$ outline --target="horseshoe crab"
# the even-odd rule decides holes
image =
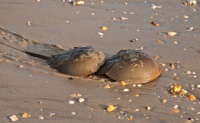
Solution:
[[[103,52],[95,50],[93,47],[89,46],[85,47],[75,47],[74,49],[70,50],[65,53],[56,55],[52,55],[50,61],[50,65],[54,68],[58,68],[59,71],[66,74],[77,76],[86,76],[96,72],[105,61],[105,56]]]
[[[120,51],[115,55],[107,59],[105,63],[99,70],[97,73],[101,74],[105,74],[112,79],[118,81],[124,81],[130,83],[146,83],[151,81],[157,78],[161,73],[161,69],[159,65],[146,54],[140,51],[127,49],[129,50],[122,50]]]

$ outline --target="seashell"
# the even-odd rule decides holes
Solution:
[[[99,70],[97,73],[101,74],[105,74],[112,79],[118,81],[124,81],[128,83],[146,83],[151,81],[157,78],[161,73],[161,69],[159,65],[146,54],[140,51],[127,49],[129,50],[122,50],[120,51],[115,55],[107,59],[105,63]]]
[[[78,1],[77,0],[76,5],[84,5],[86,3],[83,1]]]
[[[116,107],[113,105],[108,105],[106,109],[107,112],[111,112],[115,111]]]
[[[196,5],[197,3],[197,1],[195,0],[188,0],[186,1],[187,5]]]
[[[86,46],[88,47],[75,47],[74,49],[70,50],[65,53],[51,56],[50,65],[54,68],[58,68],[59,71],[66,74],[77,76],[86,76],[96,72],[105,61],[105,56],[103,52],[96,50],[92,47],[90,46]]]
[[[153,8],[154,10],[159,8],[159,9],[163,7],[161,6],[157,6],[153,4],[151,6],[152,10]]]
[[[104,26],[100,28],[102,29],[101,30],[105,31],[108,30],[108,27]]]
[[[171,37],[177,35],[177,32],[173,32],[171,31],[167,33],[169,37],[170,35]]]
[[[129,19],[126,17],[120,17],[120,18],[122,21],[127,20]]]
[[[196,97],[192,94],[188,94],[188,98],[191,102],[192,101],[196,100]]]
[[[21,117],[23,118],[27,118],[31,117],[31,115],[27,113],[23,113]]]
[[[9,120],[12,122],[18,121],[19,120],[17,116],[15,115],[11,115],[10,117],[9,115]]]

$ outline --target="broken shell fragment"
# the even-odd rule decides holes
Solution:
[[[78,1],[77,0],[76,5],[84,5],[86,3],[83,1]]]
[[[160,24],[154,21],[152,21],[151,24],[157,27],[161,25]]]
[[[106,89],[110,89],[112,87],[108,84],[103,87]]]
[[[191,102],[192,101],[196,100],[196,97],[192,94],[188,94],[188,98]]]
[[[115,55],[107,59],[105,63],[99,70],[97,73],[101,74],[105,74],[112,79],[118,81],[124,81],[128,83],[146,83],[151,81],[157,78],[161,73],[161,69],[159,65],[146,54],[140,51],[127,49],[129,50],[122,50],[120,51]]]
[[[176,66],[172,63],[169,64],[171,69],[174,69],[175,67]]]
[[[68,0],[68,2],[72,5],[77,5],[78,6],[86,4],[85,3],[84,1],[80,1],[82,0],[75,2],[77,1],[72,0]]]
[[[96,72],[99,68],[105,61],[105,56],[103,52],[96,50],[92,47],[90,46],[86,46],[88,47],[75,47],[74,49],[70,50],[65,53],[51,56],[50,63],[50,65],[54,68],[58,68],[59,71],[66,74],[77,76],[86,76]]]
[[[108,105],[106,109],[107,112],[112,112],[117,108],[113,105]]]
[[[123,21],[126,20],[128,20],[128,18],[126,17],[120,17],[119,19]]]
[[[31,117],[31,115],[27,113],[23,113],[21,117],[23,118],[27,118]]]
[[[17,116],[15,115],[11,115],[10,117],[9,115],[9,120],[12,122],[18,121],[19,120]]]
[[[166,103],[167,101],[167,99],[163,99],[162,102],[162,103]]]
[[[173,86],[171,86],[171,94],[175,95],[175,94],[179,93],[182,89],[182,86],[180,85],[176,85],[176,84]]]
[[[161,4],[160,6],[157,6],[153,4],[151,6],[152,10],[153,8],[154,10],[160,8],[158,9],[162,8]]]
[[[123,86],[127,85],[126,84],[126,82],[122,81],[119,83]]]
[[[149,106],[145,107],[145,109],[149,111],[150,109],[151,111],[151,107]]]
[[[197,1],[195,0],[187,0],[184,4],[189,6],[190,5],[196,5],[197,3]]]
[[[83,98],[79,98],[78,101],[80,103],[82,103],[86,100]]]
[[[173,32],[171,31],[167,33],[169,37],[170,36],[172,37],[178,34],[176,33],[178,32]]]
[[[179,113],[181,111],[177,109],[172,109],[172,112],[177,113]]]
[[[102,29],[101,30],[105,31],[108,30],[108,27],[104,26],[100,28]]]

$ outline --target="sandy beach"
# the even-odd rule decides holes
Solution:
[[[119,123],[123,122],[144,123],[196,123],[200,122],[200,59],[200,1],[198,0],[196,5],[186,5],[186,0],[125,0],[84,0],[84,5],[72,5],[66,0],[0,0],[0,123],[7,123],[11,122],[12,118],[17,119],[12,122],[27,123],[98,123]],[[105,76],[92,75],[84,77],[77,77],[64,74],[50,67],[46,60],[31,55],[24,52],[29,52],[43,55],[47,57],[58,54],[77,46],[91,46],[109,55],[114,55],[119,51],[125,49],[141,50],[146,53],[162,66],[162,74],[158,79],[146,84],[135,84],[121,85],[120,82],[115,82]],[[114,105],[116,109],[112,112],[105,111],[108,105]],[[181,91],[174,93],[172,88],[178,85],[182,86]],[[195,99],[190,97],[191,94]]]

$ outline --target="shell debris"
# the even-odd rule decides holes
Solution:
[[[106,109],[107,112],[112,112],[116,110],[116,107],[113,105],[108,105]]]
[[[178,41],[173,41],[174,44],[178,44]]]
[[[105,31],[109,29],[107,28],[109,27],[103,26],[102,25],[101,30]]]
[[[71,96],[69,97],[81,97],[83,95],[79,93],[73,93],[69,95]]]
[[[137,94],[134,94],[135,97],[139,97],[141,95]]]
[[[126,92],[129,92],[129,89],[126,88],[122,91]]]
[[[195,0],[187,0],[187,1],[182,4],[189,6],[196,5],[197,5],[197,1]]]
[[[134,117],[131,116],[127,117],[127,120],[133,120],[133,118]]]
[[[119,19],[123,21],[128,20],[128,18],[126,17],[120,17]]]
[[[160,25],[160,24],[154,21],[152,21],[151,24],[157,27],[161,26]]]
[[[72,115],[76,115],[76,112],[71,112]]]
[[[24,113],[20,116],[23,118],[27,118],[31,117],[31,115],[27,113]]]
[[[22,65],[17,66],[20,68],[24,68],[24,66]]]
[[[121,81],[120,83],[123,87],[124,85],[125,87],[126,83],[125,81]]]
[[[98,32],[98,35],[103,36],[104,34],[102,32]]]
[[[176,84],[172,86],[171,87],[171,94],[175,95],[176,94],[177,94],[181,91],[182,87],[181,85],[176,85]]]
[[[32,24],[30,23],[32,22],[28,21],[25,23],[29,26]]]
[[[191,102],[192,101],[196,100],[196,97],[192,94],[188,94],[188,98]]]
[[[160,40],[155,41],[159,44],[164,44],[164,42]]]
[[[142,84],[137,84],[137,87],[142,87]]]
[[[78,101],[80,103],[82,103],[86,100],[83,98],[79,98]]]
[[[182,16],[186,19],[188,19],[190,17],[186,15]]]
[[[40,121],[41,120],[44,120],[44,116],[39,116]]]
[[[151,111],[151,107],[149,106],[145,107],[145,109],[149,111],[150,109]]]
[[[56,115],[56,114],[52,112],[48,115],[51,117]]]
[[[191,75],[193,73],[190,71],[186,71],[186,74]]]
[[[167,33],[169,37],[170,35],[172,37],[177,35],[177,32],[170,31]]]
[[[70,5],[75,5],[80,6],[85,4],[85,2],[80,0],[81,1],[68,0],[68,3],[72,4]]]
[[[86,3],[83,1],[78,1],[77,0],[76,5],[84,5]]]
[[[17,116],[15,115],[11,115],[10,117],[9,115],[9,120],[12,122],[18,121],[19,120]]]
[[[72,105],[75,104],[75,101],[71,100],[69,100],[68,103]]]
[[[171,63],[169,64],[171,69],[174,69],[175,68],[175,64],[173,63]]]
[[[172,109],[172,112],[177,113],[179,113],[181,111],[177,109]]]
[[[100,4],[103,4],[105,2],[103,1],[99,1]]]
[[[136,109],[133,111],[137,112],[141,110],[140,109]]]
[[[172,112],[177,113],[179,113],[181,111],[178,109],[179,105],[174,105],[172,111]]]
[[[194,27],[189,27],[187,31],[193,31],[194,29]]]
[[[106,89],[110,89],[112,87],[108,84],[103,87]]]
[[[188,93],[187,92],[185,89],[181,89],[181,91],[179,93],[180,96],[183,96]]]
[[[161,5],[159,6],[153,4],[152,3],[151,8],[155,10],[155,9],[159,9],[163,7]]]
[[[157,60],[161,57],[159,55],[155,55],[154,58],[154,60]]]
[[[163,99],[162,102],[162,103],[166,103],[167,101],[167,99]]]
[[[188,91],[184,89],[183,89],[181,85],[173,84],[175,85],[171,86],[171,91],[170,91],[172,95],[178,95],[182,97],[187,95],[185,94],[187,94],[188,99],[191,101],[197,100],[196,99],[195,95],[194,95],[190,93],[188,93]]]

